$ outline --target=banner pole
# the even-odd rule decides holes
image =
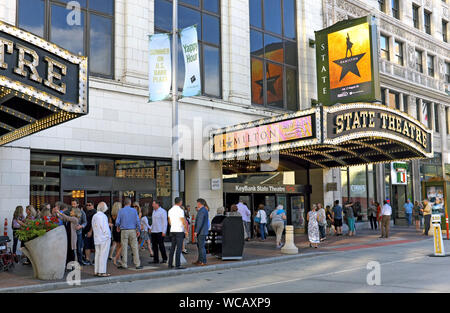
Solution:
[[[173,8],[172,17],[173,21],[172,30],[172,133],[172,201],[175,197],[179,197],[179,169],[180,171],[179,149],[178,136],[179,138],[178,125],[178,93],[177,80],[178,58],[178,0],[172,0]]]

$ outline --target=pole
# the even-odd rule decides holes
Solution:
[[[173,0],[173,8],[172,17],[173,21],[172,30],[172,133],[172,200],[179,196],[179,175],[180,165],[179,161],[178,126],[178,88],[177,84],[178,54],[178,8],[177,6],[178,0]]]

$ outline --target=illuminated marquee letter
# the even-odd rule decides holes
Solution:
[[[19,51],[18,58],[18,66],[14,70],[15,73],[24,77],[27,77],[27,73],[24,69],[25,65],[29,68],[31,72],[30,79],[36,82],[41,83],[42,79],[36,69],[39,64],[39,57],[37,53],[33,50],[27,48],[19,44],[15,45]],[[31,56],[33,60],[31,61],[25,59],[25,53]]]
[[[54,83],[54,78],[58,79],[56,80],[61,80],[63,74],[65,76],[67,72],[67,67],[63,64],[52,59],[46,56],[44,58],[48,65],[47,79],[45,81],[44,79],[44,84],[49,87],[56,90],[61,93],[64,94],[66,93],[66,84],[62,83],[58,85]],[[61,74],[54,72],[54,68],[55,66],[59,68],[61,70]]]
[[[0,68],[3,69],[7,69],[8,67],[8,66],[5,62],[4,64],[5,58],[5,45],[6,47],[6,53],[11,54],[13,53],[13,42],[2,38],[0,38]]]
[[[336,130],[336,134],[338,134],[342,133],[344,128],[343,119],[343,115],[338,115],[336,119],[336,124],[337,128]]]

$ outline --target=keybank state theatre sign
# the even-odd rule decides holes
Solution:
[[[0,146],[7,143],[78,117],[88,113],[88,61],[87,57],[75,55],[56,45],[32,34],[0,21]]]

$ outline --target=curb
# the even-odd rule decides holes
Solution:
[[[310,257],[333,254],[336,252],[318,252],[274,257],[248,261],[240,261],[235,263],[211,265],[203,267],[192,267],[182,270],[166,270],[148,273],[136,274],[130,274],[104,278],[95,278],[83,280],[81,286],[71,286],[64,282],[49,283],[34,285],[5,288],[1,288],[0,293],[29,293],[58,290],[100,285],[123,282],[130,282],[155,278],[162,278],[178,276],[188,274],[199,273],[230,269],[275,263],[276,262],[281,262]]]

